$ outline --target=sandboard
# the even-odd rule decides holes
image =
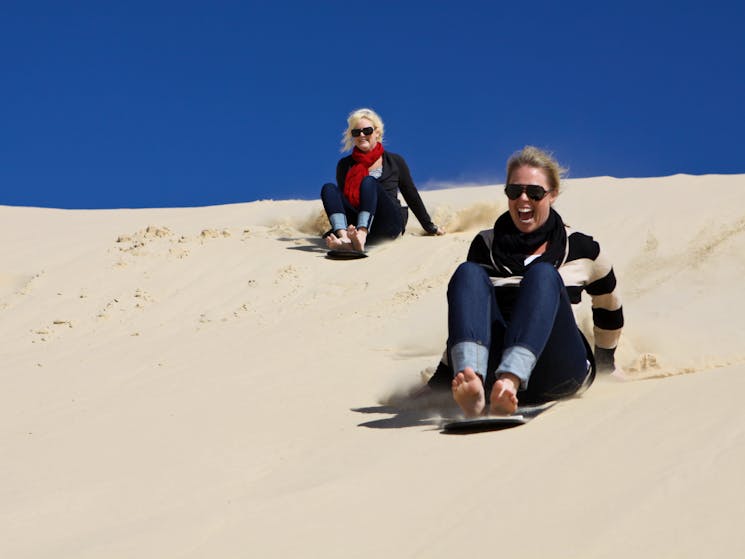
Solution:
[[[508,416],[483,416],[475,418],[447,419],[443,422],[442,427],[443,431],[447,433],[458,433],[463,434],[499,430],[522,425],[530,421],[544,411],[556,404],[556,400],[540,404],[527,406],[519,406],[515,414]]]
[[[336,260],[348,260],[359,259],[368,257],[368,253],[363,251],[349,250],[344,250],[330,249],[326,254],[326,258]]]

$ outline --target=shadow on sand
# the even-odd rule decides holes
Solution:
[[[321,254],[325,255],[328,249],[324,240],[318,237],[299,237],[295,238],[287,237],[277,238],[277,240],[285,242],[297,243],[299,241],[304,241],[308,244],[304,245],[295,244],[286,248],[287,250],[291,250]]]
[[[444,417],[452,417],[457,414],[459,410],[454,404],[450,392],[438,392],[428,390],[417,393],[393,396],[386,402],[376,406],[354,408],[350,410],[362,414],[387,414],[392,416],[363,422],[357,426],[378,429],[386,429],[430,426],[435,430],[439,430]]]
[[[377,406],[358,408],[353,408],[352,411],[365,414],[391,414],[391,417],[363,422],[357,426],[379,429],[388,429],[414,427],[431,426],[439,430],[441,419],[430,411],[422,410],[404,410],[391,407],[383,404],[383,406]]]

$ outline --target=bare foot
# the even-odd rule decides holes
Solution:
[[[489,415],[510,415],[516,412],[518,401],[516,394],[520,383],[519,377],[511,373],[503,373],[495,383],[490,394],[490,400]]]
[[[357,229],[354,225],[350,225],[347,230],[347,233],[352,245],[353,249],[364,253],[366,239],[368,232],[367,228],[361,228]]]
[[[326,243],[329,250],[351,250],[352,248],[351,240],[348,238],[346,230],[340,230],[336,232],[339,233],[338,238],[334,233],[330,233],[326,238]]]
[[[477,417],[483,413],[485,406],[485,396],[482,378],[476,374],[472,368],[466,367],[463,371],[458,373],[453,380],[451,385],[453,397],[464,413],[466,417]]]

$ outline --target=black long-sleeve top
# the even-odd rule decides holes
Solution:
[[[412,211],[421,225],[427,233],[433,234],[437,231],[437,227],[432,221],[420,196],[413,180],[408,166],[402,156],[385,150],[383,154],[382,176],[377,180],[382,184],[386,193],[400,205],[398,194],[399,190],[407,205]],[[337,165],[336,174],[337,185],[342,189],[348,171],[355,163],[351,155],[340,159]]]

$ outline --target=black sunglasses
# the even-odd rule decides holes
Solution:
[[[517,200],[523,193],[523,192],[527,194],[528,198],[534,201],[541,201],[550,191],[539,185],[526,184],[513,184],[515,183],[505,185],[505,195],[511,200]]]
[[[366,127],[361,129],[359,128],[354,128],[350,130],[350,133],[352,137],[359,137],[361,134],[365,136],[369,136],[373,133],[374,129],[374,127]]]

